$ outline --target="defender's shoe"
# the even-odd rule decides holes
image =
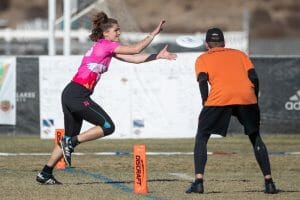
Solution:
[[[186,190],[186,193],[204,193],[204,191],[203,182],[200,182],[196,183],[198,182],[193,182],[190,187]]]
[[[278,193],[278,190],[277,190],[275,185],[273,181],[269,182],[266,182],[265,185],[265,189],[264,193],[270,194],[274,194]]]
[[[56,180],[53,175],[46,176],[44,175],[40,172],[40,174],[39,172],[36,178],[36,181],[42,184],[49,185],[62,184],[62,183]]]
[[[64,159],[68,167],[71,167],[71,155],[74,150],[73,145],[72,147],[70,138],[62,138],[64,139],[60,140],[60,145],[62,149]]]

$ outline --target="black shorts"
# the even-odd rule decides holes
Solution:
[[[250,105],[240,105],[218,106],[205,106],[202,110],[199,117],[197,134],[216,134],[226,136],[228,127],[229,126],[231,115],[235,116],[244,127],[244,132],[248,135],[253,133],[257,133],[259,131],[260,121],[260,113],[259,109],[258,104],[252,104]]]
[[[114,129],[114,124],[108,114],[96,103],[89,96],[93,93],[81,85],[74,82],[70,82],[63,91],[62,96],[62,105],[64,116],[65,135],[71,137],[79,134],[81,129],[83,120],[85,120],[97,126],[101,126],[103,130],[105,135],[108,133],[112,133]]]

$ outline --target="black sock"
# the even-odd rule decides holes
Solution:
[[[203,183],[203,179],[202,178],[200,179],[196,178],[198,179],[195,179],[195,183],[199,184],[197,183]]]
[[[81,143],[78,141],[78,137],[76,136],[75,136],[71,138],[71,143],[73,147],[75,147],[79,144]]]
[[[42,173],[43,175],[48,176],[52,175],[54,167],[50,167],[46,165],[45,165],[43,169],[42,168]]]
[[[268,178],[270,179],[265,179],[265,182],[266,184],[271,183],[273,182],[272,178]]]

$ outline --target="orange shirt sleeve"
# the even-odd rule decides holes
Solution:
[[[195,66],[196,79],[198,79],[199,74],[202,72],[203,72],[207,73],[207,70],[205,64],[203,60],[203,58],[204,57],[200,56],[196,59]]]
[[[255,67],[254,66],[252,62],[249,57],[250,56],[248,56],[244,53],[242,53],[242,57],[244,66],[247,72],[250,68],[251,69]]]

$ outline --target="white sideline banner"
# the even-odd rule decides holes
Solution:
[[[0,57],[0,124],[7,125],[15,125],[16,123],[16,58],[14,57]]]
[[[195,61],[199,53],[179,53],[176,61],[158,60],[146,63],[138,64],[125,63],[115,59],[113,59],[107,72],[103,74],[100,81],[97,85],[91,98],[101,106],[111,117],[115,124],[116,128],[115,133],[106,138],[190,138],[195,136],[197,130],[198,116],[202,107],[201,97],[195,75],[194,68]],[[54,138],[54,132],[55,128],[64,128],[61,103],[61,93],[64,88],[70,81],[76,72],[81,60],[82,56],[41,56],[39,61],[40,85],[40,98],[41,138]],[[85,121],[81,130],[83,131],[93,126]]]
[[[54,138],[55,130],[57,128],[64,128],[64,121],[61,103],[61,95],[62,91],[71,79],[73,74],[75,73],[77,69],[78,63],[80,63],[81,57],[79,56],[70,56],[66,57],[60,56],[39,56],[39,64],[40,104],[40,118],[41,138],[47,139],[50,138]]]

